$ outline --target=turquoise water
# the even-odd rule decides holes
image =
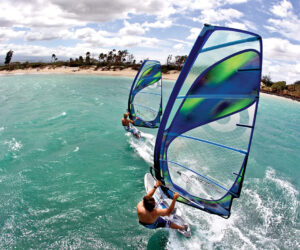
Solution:
[[[255,132],[243,191],[240,199],[234,200],[231,217],[227,220],[178,204],[185,211],[187,220],[191,226],[193,236],[189,240],[176,233],[163,229],[154,231],[143,228],[138,223],[136,215],[136,203],[144,196],[143,176],[149,169],[151,162],[156,130],[144,130],[146,140],[138,141],[126,134],[120,123],[121,116],[127,105],[127,99],[132,78],[90,76],[52,75],[0,76],[0,249],[41,249],[45,248],[70,249],[198,249],[300,249],[299,191],[300,187],[300,103],[271,96],[263,95],[260,102]],[[164,105],[172,87],[173,82],[166,82]]]

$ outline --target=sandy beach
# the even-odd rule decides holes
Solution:
[[[117,76],[134,77],[137,73],[137,71],[130,68],[124,69],[123,70],[117,69],[104,70],[100,68],[97,70],[93,67],[83,69],[78,67],[69,67],[63,66],[61,67],[52,67],[38,68],[34,68],[15,70],[10,71],[4,70],[5,71],[0,71],[0,75],[5,75],[28,74],[85,74],[102,75]],[[163,79],[168,80],[174,80],[178,79],[179,71],[174,70],[169,72],[165,74],[163,74]]]

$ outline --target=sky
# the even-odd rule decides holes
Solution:
[[[13,61],[23,61],[37,59],[50,61],[53,53],[62,60],[83,56],[89,51],[94,58],[98,58],[99,54],[113,49],[120,50],[126,49],[135,56],[136,60],[151,59],[159,60],[164,65],[168,55],[188,55],[196,39],[205,23],[221,26],[243,29],[254,32],[262,36],[263,40],[263,75],[269,75],[273,81],[285,80],[289,85],[300,79],[300,0],[141,0],[17,0],[0,0],[0,63],[4,62],[5,55],[9,49],[14,51]]]

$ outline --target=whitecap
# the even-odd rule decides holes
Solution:
[[[20,150],[23,146],[20,140],[19,143],[15,138],[11,138],[13,139],[9,141],[4,141],[4,144],[7,145],[8,145],[9,149],[9,151],[13,152],[14,150],[15,152]]]
[[[147,163],[152,164],[153,162],[153,156],[155,140],[155,136],[154,136],[151,134],[143,133],[144,132],[141,133],[142,137],[139,139],[134,138],[131,133],[126,133],[126,134],[129,138],[129,142],[131,147],[137,152],[139,156],[143,158]]]
[[[64,117],[68,114],[65,112],[63,112],[55,116],[48,118],[48,121],[50,121],[58,119],[62,117]]]

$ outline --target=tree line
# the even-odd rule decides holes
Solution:
[[[42,68],[47,66],[58,67],[62,66],[77,67],[86,67],[95,66],[95,70],[98,70],[100,68],[105,69],[116,68],[122,69],[128,67],[138,70],[141,64],[142,64],[142,60],[138,61],[135,59],[134,55],[128,52],[128,50],[118,50],[114,49],[104,53],[100,53],[96,58],[92,56],[90,52],[86,52],[85,56],[81,56],[73,58],[71,58],[67,61],[59,60],[56,54],[52,54],[51,57],[50,63],[38,62],[23,62],[25,63],[15,62],[11,63],[12,58],[14,52],[11,50],[7,52],[5,59],[4,66],[0,66],[0,70],[9,70],[29,68]],[[162,71],[165,73],[171,70],[181,70],[188,55],[178,55],[174,56],[170,54],[167,58],[166,63],[162,65]]]
[[[77,67],[87,67],[94,66],[97,71],[100,67],[103,70],[107,69],[108,70],[112,68],[121,70],[128,67],[138,70],[143,61],[141,60],[137,62],[133,54],[129,53],[128,50],[119,50],[113,49],[105,53],[100,53],[97,58],[94,58],[88,50],[83,58],[81,55],[77,58],[71,58],[67,61],[58,60],[57,56],[53,53],[51,57],[50,63],[45,63],[41,62],[31,63],[27,62],[23,63],[17,62],[11,63],[14,51],[10,50],[6,53],[5,61],[4,62],[4,66],[0,66],[0,70],[9,70],[29,68],[42,68],[47,66],[58,67],[62,66]],[[296,91],[297,95],[300,96],[300,81],[297,81],[292,84],[287,85],[285,81],[281,81],[273,82],[270,76],[264,75],[261,80],[263,84],[262,89],[267,91],[272,92]],[[187,55],[178,55],[174,56],[170,54],[166,60],[166,64],[162,64],[162,72],[166,73],[171,70],[181,70],[187,58]]]
[[[273,93],[276,94],[286,96],[291,98],[300,99],[300,80],[296,81],[292,84],[287,85],[286,82],[287,81],[278,81],[274,82],[272,81],[270,76],[266,75],[264,75],[261,80],[263,84],[261,88],[263,92]]]

